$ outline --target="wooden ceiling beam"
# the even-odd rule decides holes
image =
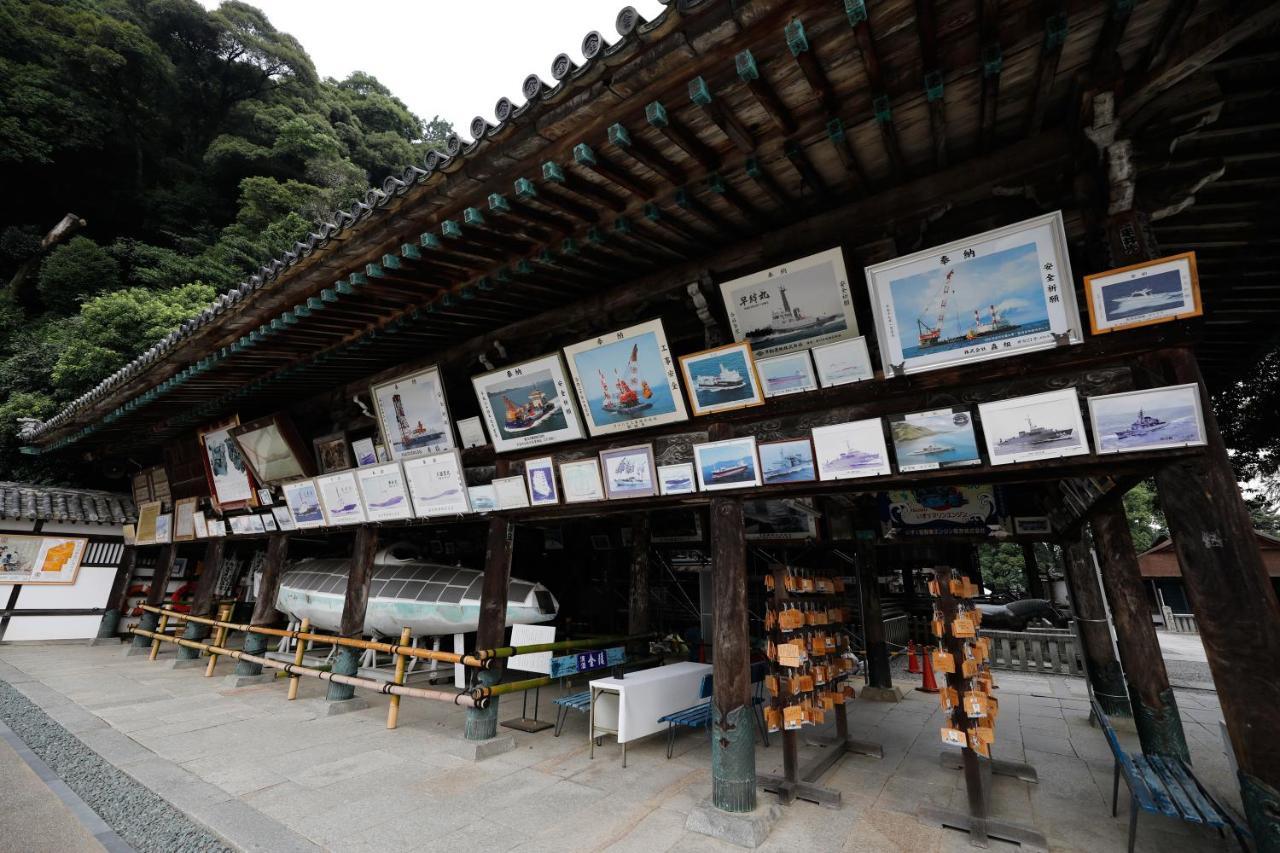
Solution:
[[[856,153],[851,146],[842,121],[836,118],[827,123],[827,138],[848,173],[854,177],[859,189],[865,193],[870,191],[871,185],[869,178]]]
[[[489,212],[498,219],[510,219],[528,228],[536,229],[546,236],[542,238],[543,243],[552,236],[562,237],[572,232],[575,226],[568,218],[549,213],[526,203],[518,198],[512,198],[499,193],[492,193],[488,198]]]
[[[997,123],[1001,73],[1003,69],[1003,51],[1000,40],[1000,29],[999,0],[976,0],[979,25],[980,64],[982,73],[979,107],[979,133],[978,150],[982,153],[989,151],[995,142]]]
[[[940,64],[937,46],[937,26],[933,0],[915,0],[916,29],[924,73],[923,85],[930,115],[930,131],[936,169],[944,169],[948,163],[947,136],[943,70]]]
[[[824,197],[829,194],[829,190],[810,160],[802,145],[792,142],[785,145],[784,152],[786,158],[799,175],[804,184],[817,196]]]
[[[1089,69],[1089,82],[1096,88],[1118,80],[1123,74],[1123,66],[1117,53],[1131,16],[1133,4],[1130,0],[1108,0],[1108,7],[1094,47]]]
[[[903,180],[906,172],[905,164],[892,114],[891,99],[887,92],[882,73],[882,66],[878,48],[874,37],[868,12],[863,0],[852,0],[846,4],[846,16],[851,27],[871,96],[872,106],[886,156],[890,164],[891,176],[895,183]]]
[[[1043,126],[1064,43],[1068,34],[1068,14],[1064,11],[1058,11],[1049,15],[1045,22],[1045,29],[1037,64],[1036,76],[1028,111],[1027,136],[1037,135]]]
[[[569,192],[597,203],[617,213],[623,212],[627,207],[626,202],[583,178],[566,171],[551,160],[543,163],[543,176],[545,181],[556,185]]]
[[[838,111],[834,89],[812,51],[802,21],[798,18],[793,18],[784,29],[784,37],[789,51],[824,115],[828,117],[836,115]]]
[[[650,203],[645,206],[645,219],[654,226],[662,229],[688,244],[696,245],[705,241],[703,237],[689,228],[684,222],[675,217],[665,215],[656,203]]]
[[[1197,0],[1170,0],[1151,38],[1134,66],[1135,71],[1144,74],[1164,63],[1181,34],[1197,5]]]
[[[794,118],[769,83],[762,77],[754,56],[750,49],[744,49],[735,56],[735,69],[738,76],[755,100],[758,106],[768,115],[780,132],[788,136],[795,132],[797,124]]]
[[[707,118],[723,133],[738,150],[745,154],[751,154],[756,149],[756,141],[750,132],[731,110],[715,99],[705,78],[698,76],[688,82],[688,89],[690,100],[702,109]]]
[[[751,178],[758,188],[762,191],[781,209],[788,209],[792,204],[791,199],[781,188],[773,177],[756,157],[750,157],[745,164],[745,173]]]
[[[739,237],[745,236],[745,232],[736,224],[718,215],[695,195],[687,186],[676,191],[675,202],[677,207],[690,214],[696,219],[709,227],[714,234],[721,235],[727,232]]]
[[[677,120],[673,119],[660,101],[652,101],[646,107],[645,114],[647,123],[669,143],[679,149],[705,171],[714,171],[720,165],[720,158],[717,154]]]
[[[633,137],[621,123],[616,123],[608,129],[608,138],[610,143],[625,156],[630,158],[656,174],[673,187],[683,185],[687,179],[685,171],[662,156],[657,149],[642,139]]]
[[[614,185],[641,199],[651,199],[654,193],[652,188],[642,180],[632,175],[624,169],[601,155],[597,154],[591,146],[586,143],[579,143],[573,150],[574,162],[578,167],[593,173]]]
[[[588,225],[596,224],[599,220],[599,211],[573,200],[565,193],[551,189],[555,184],[551,182],[544,184],[544,191],[540,192],[536,184],[529,179],[519,178],[514,183],[514,196],[528,209],[533,209],[533,202]]]

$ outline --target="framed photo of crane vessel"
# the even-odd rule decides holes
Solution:
[[[495,452],[527,449],[549,444],[580,439],[584,435],[563,362],[558,353],[555,353],[473,377],[472,381],[488,433],[492,436]]]
[[[1083,342],[1061,212],[1055,212],[875,265],[865,270],[875,316],[880,352],[886,376],[919,372]]]
[[[567,347],[564,351],[589,431],[594,437],[688,420],[676,367],[660,320],[652,320]]]

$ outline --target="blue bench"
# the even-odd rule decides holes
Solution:
[[[1193,824],[1215,828],[1224,837],[1224,828],[1230,827],[1243,849],[1248,850],[1246,840],[1249,836],[1248,829],[1226,809],[1222,807],[1194,776],[1188,766],[1179,757],[1125,753],[1108,718],[1096,701],[1092,699],[1092,711],[1106,737],[1115,761],[1112,810],[1114,818],[1117,814],[1119,783],[1122,775],[1130,792],[1130,809],[1128,851],[1132,853],[1135,844],[1138,812],[1142,811],[1161,814]]]
[[[589,713],[591,702],[591,690],[586,690],[580,692],[566,695],[555,699],[553,703],[557,706],[557,719],[554,731],[554,736],[559,738],[568,711],[572,710],[584,713]]]
[[[712,717],[712,705],[711,701],[713,686],[712,675],[705,675],[700,688],[700,698],[704,700],[698,704],[658,718],[658,722],[668,722],[668,732],[667,759],[672,757],[675,734],[679,728],[709,728]],[[765,746],[770,746],[763,717],[763,680],[768,671],[768,662],[752,664],[750,674],[754,687],[752,699],[752,715],[760,732]]]

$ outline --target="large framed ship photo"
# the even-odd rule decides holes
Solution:
[[[557,352],[545,356],[490,372],[472,378],[482,415],[496,452],[525,449],[583,438],[584,434],[563,362]]]
[[[594,437],[688,420],[675,364],[660,320],[656,319],[567,347],[564,351],[590,433]]]

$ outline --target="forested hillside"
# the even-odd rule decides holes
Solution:
[[[409,162],[418,162],[452,130],[441,120],[422,121],[373,77],[358,72],[341,81],[320,78],[302,46],[247,3],[227,2],[211,13],[192,0],[7,0],[0,4],[0,183],[6,199],[0,218],[0,478],[64,479],[74,475],[63,462],[56,473],[17,452],[17,418],[46,417],[136,356],[200,307],[302,237],[320,219]],[[70,212],[85,223],[47,252],[41,240]]]

